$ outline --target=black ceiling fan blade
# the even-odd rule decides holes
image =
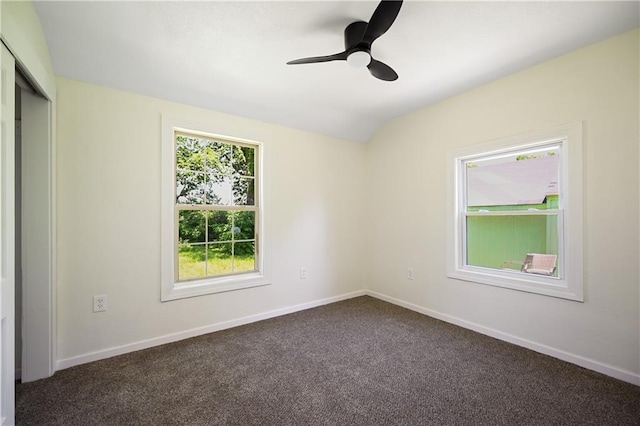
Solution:
[[[382,0],[374,12],[368,24],[364,34],[362,42],[369,45],[388,30],[396,19],[402,5],[402,0],[397,1],[395,0]]]
[[[346,52],[342,52],[336,54],[324,56],[312,57],[298,59],[287,62],[287,64],[291,65],[296,64],[306,64],[313,63],[328,62],[338,60],[346,60],[348,55]]]
[[[372,58],[371,61],[367,67],[372,75],[377,78],[386,81],[394,81],[398,79],[398,74],[389,66],[383,63]]]

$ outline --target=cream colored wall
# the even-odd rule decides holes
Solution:
[[[370,143],[363,145],[64,79],[58,78],[58,181],[57,188],[58,240],[58,360],[63,360],[188,330],[360,290],[365,288],[461,320],[633,374],[640,374],[639,244],[640,192],[638,124],[639,32],[635,31],[556,59],[386,124]],[[584,121],[585,245],[585,304],[454,280],[446,279],[446,156],[449,149],[578,121]],[[161,114],[182,115],[217,124],[222,133],[267,141],[270,154],[271,249],[273,254],[274,285],[169,302],[160,304],[159,204]],[[96,294],[108,295],[109,311],[97,314],[91,313],[91,297]],[[300,267],[307,267],[310,278],[299,281],[298,272]],[[415,270],[415,280],[405,279],[408,266]]]
[[[57,186],[58,268],[58,361],[187,330],[340,295],[363,289],[361,253],[364,229],[358,225],[365,213],[362,208],[365,146],[340,140],[124,92],[59,78],[57,82],[58,96],[58,181]],[[183,116],[213,124],[224,134],[264,141],[267,149],[269,221],[270,225],[273,285],[160,303],[160,240],[161,114]],[[92,295],[108,295],[108,312],[92,313]],[[299,280],[299,267],[307,267],[308,279]]]
[[[388,123],[368,145],[367,174],[369,207],[368,260],[368,285],[371,290],[446,315],[559,350],[637,375],[640,371],[639,326],[639,186],[638,161],[639,149],[638,126],[639,121],[638,52],[639,34],[637,30],[575,52],[484,86]],[[582,303],[446,278],[446,186],[447,178],[445,162],[448,150],[485,141],[547,128],[584,120],[584,167],[585,227],[584,231],[585,299]],[[415,269],[415,281],[405,279],[407,266]]]

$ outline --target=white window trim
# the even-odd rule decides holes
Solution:
[[[209,123],[198,122],[188,119],[163,115],[162,122],[161,231],[161,298],[162,302],[271,284],[271,258],[268,244],[269,238],[266,188],[267,184],[267,144],[264,140],[259,142],[246,138],[233,137],[220,135],[220,129]],[[210,277],[199,280],[177,282],[176,277],[175,233],[176,228],[175,217],[175,135],[176,131],[212,138],[220,138],[225,140],[259,146],[258,169],[261,175],[257,182],[260,199],[258,219],[260,232],[256,249],[258,256],[256,262],[260,270],[256,272],[218,277]]]
[[[450,151],[447,159],[448,167],[447,264],[447,276],[454,279],[484,284],[584,302],[583,279],[583,211],[582,176],[582,121],[546,130],[491,141]],[[462,216],[459,212],[463,196],[460,192],[461,169],[463,161],[471,158],[518,148],[532,148],[562,139],[560,174],[560,198],[562,205],[562,211],[559,216],[564,230],[559,249],[563,260],[564,272],[559,278],[464,265],[464,241]]]

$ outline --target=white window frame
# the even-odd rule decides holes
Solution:
[[[454,279],[495,286],[583,302],[584,301],[583,280],[583,206],[582,183],[582,123],[580,122],[550,129],[491,141],[476,145],[453,150],[448,153],[448,219],[447,276]],[[557,212],[559,227],[563,227],[559,233],[559,254],[561,271],[557,277],[522,273],[518,271],[503,270],[466,265],[466,220],[465,185],[464,181],[466,162],[470,160],[515,151],[545,146],[553,143],[560,143],[560,166],[559,193],[560,207]],[[510,211],[505,214],[527,214],[527,211],[517,212]]]
[[[270,254],[267,245],[268,232],[265,207],[266,203],[265,190],[266,184],[265,159],[267,151],[265,142],[244,138],[222,135],[216,132],[215,125],[163,115],[162,120],[161,235],[161,302],[260,286],[271,284],[270,273],[271,267]],[[259,199],[256,217],[256,271],[231,275],[212,277],[178,282],[177,275],[178,260],[176,239],[177,235],[176,202],[175,194],[176,152],[175,133],[183,133],[242,144],[256,146],[258,150],[256,169],[256,191]]]

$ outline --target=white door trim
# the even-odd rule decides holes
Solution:
[[[42,97],[22,90],[22,136],[21,140],[22,158],[22,231],[22,298],[23,304],[21,381],[27,382],[49,377],[54,373],[55,343],[53,328],[55,321],[54,251],[53,174],[51,135],[51,103]]]

